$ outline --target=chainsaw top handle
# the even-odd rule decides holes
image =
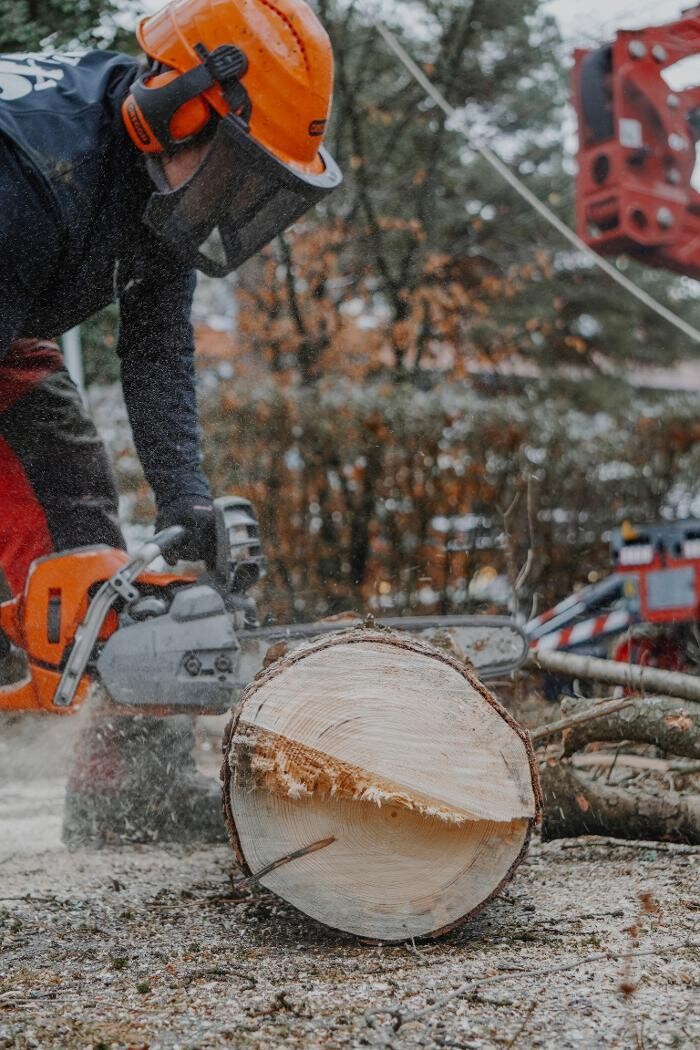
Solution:
[[[180,542],[188,537],[189,530],[180,525],[173,525],[164,529],[157,533],[148,541],[156,546],[161,553],[168,547],[172,545]]]

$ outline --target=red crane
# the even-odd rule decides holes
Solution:
[[[678,63],[700,54],[700,6],[691,9],[669,24],[634,30],[618,30],[614,41],[600,48],[575,51],[574,100],[579,126],[578,171],[576,190],[578,235],[600,254],[626,253],[644,263],[700,279],[700,193],[691,185],[696,159],[696,144],[700,137],[700,86],[671,90],[675,77],[668,72]]]

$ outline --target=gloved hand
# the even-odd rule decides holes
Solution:
[[[195,561],[204,561],[209,569],[214,569],[216,560],[216,534],[214,510],[212,501],[205,497],[185,497],[159,507],[156,522],[156,532],[178,524],[187,530],[187,536],[163,550],[163,556],[170,565],[174,565],[178,560]]]

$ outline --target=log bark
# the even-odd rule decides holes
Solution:
[[[225,739],[222,775],[227,822],[236,856],[247,875],[264,872],[259,881],[307,914],[328,925],[367,938],[390,941],[432,935],[458,924],[481,907],[510,877],[523,856],[540,804],[535,758],[528,736],[458,659],[411,636],[365,627],[322,638],[281,658],[249,685],[236,707]]]
[[[602,780],[594,780],[584,770],[575,768],[568,760],[548,762],[540,771],[543,799],[542,835],[544,840],[594,834],[627,839],[662,839],[694,844],[700,843],[700,794],[680,794],[669,791],[657,794],[639,788],[631,789],[607,784]]]
[[[643,698],[635,698],[634,703],[614,713],[571,727],[563,732],[562,738],[565,754],[570,755],[593,742],[618,742],[627,740],[656,745],[665,752],[687,758],[700,758],[700,704],[668,697],[655,696]],[[594,710],[597,702],[587,699],[564,698],[561,705],[561,713],[565,717]]]
[[[581,678],[620,686],[636,691],[663,694],[700,702],[700,677],[676,672],[607,660],[565,652],[540,650],[531,652],[527,665],[530,669],[543,670],[570,678]]]

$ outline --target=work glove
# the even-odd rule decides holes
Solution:
[[[208,569],[214,570],[216,562],[216,532],[214,511],[212,501],[206,497],[184,497],[158,508],[156,523],[156,533],[177,524],[187,530],[187,535],[181,540],[171,544],[162,551],[163,558],[172,566],[179,560],[190,561],[204,561]]]

